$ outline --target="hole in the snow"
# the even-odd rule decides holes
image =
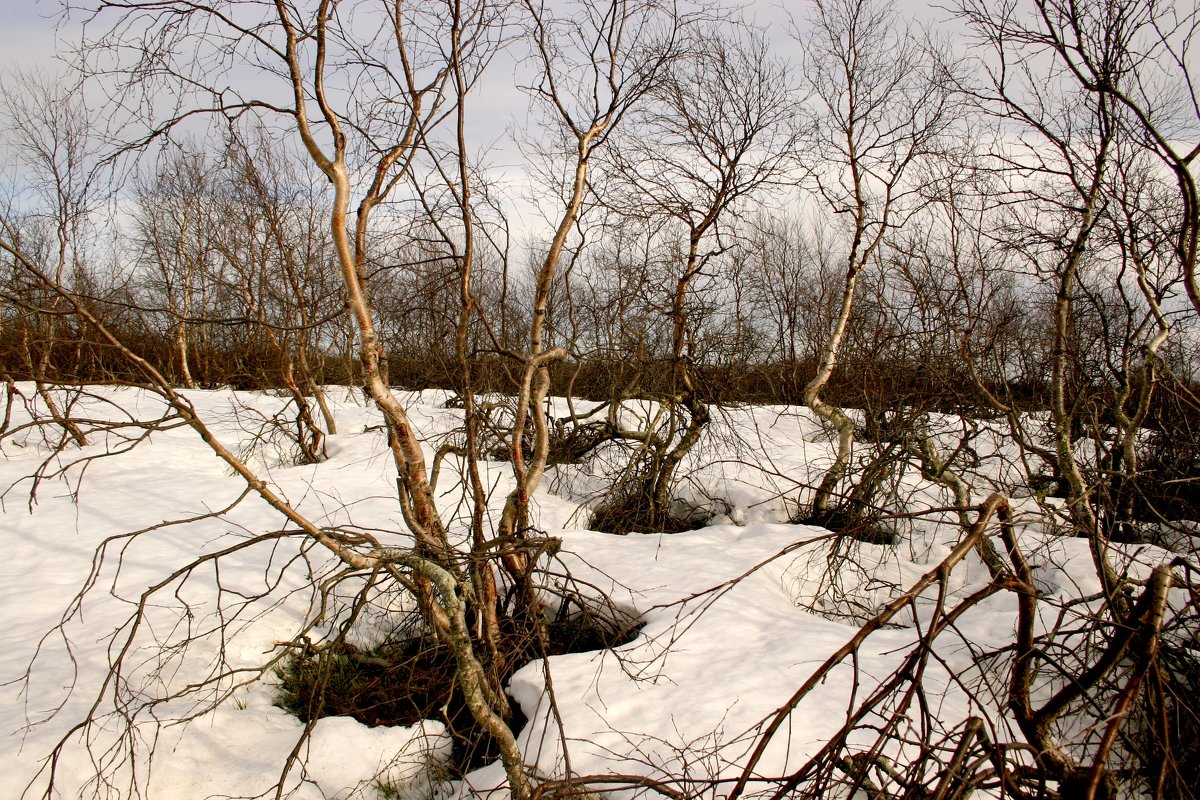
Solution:
[[[290,656],[277,671],[279,682],[278,705],[305,721],[326,716],[350,716],[369,726],[388,725],[412,725],[425,718],[444,722],[455,744],[449,774],[454,778],[499,758],[499,750],[489,735],[475,723],[457,683],[455,658],[447,646],[422,636],[365,649],[337,641]],[[554,655],[601,650],[619,646],[633,640],[643,624],[619,614],[562,614],[546,622],[547,642],[544,655]],[[489,665],[505,684],[515,670],[544,653],[530,634],[507,624],[502,631],[499,662]],[[517,732],[526,721],[514,702],[508,725]],[[481,655],[485,647],[476,645]]]

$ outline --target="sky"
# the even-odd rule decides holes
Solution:
[[[65,0],[0,0],[0,71],[8,71],[14,67],[27,68],[34,67],[53,68],[55,55],[59,50],[55,28],[61,18],[61,10]],[[797,13],[808,4],[797,0],[751,0],[744,3],[747,17],[770,29],[778,30],[787,18],[788,12]],[[928,16],[930,4],[924,0],[899,0],[894,5],[901,13]],[[68,43],[78,30],[78,15],[64,27],[63,37]]]
[[[545,190],[536,191],[527,172],[527,154],[522,154],[504,133],[505,129],[521,129],[527,122],[528,100],[515,91],[514,65],[497,62],[489,71],[481,91],[475,93],[471,102],[472,147],[486,149],[491,178],[504,181],[515,190],[507,193],[514,206],[510,211],[527,220],[516,227],[533,231],[553,222],[540,216],[523,196],[529,194],[545,194]],[[16,71],[32,70],[53,75],[64,71],[64,62],[79,37],[83,15],[77,12],[71,18],[63,18],[62,9],[67,0],[0,0],[0,80]],[[774,42],[777,54],[795,63],[799,54],[787,51],[791,41],[788,31],[788,15],[802,16],[808,3],[797,0],[759,0],[743,4],[745,16],[763,28]],[[927,0],[902,0],[896,4],[901,11],[919,9],[928,14]]]
[[[55,68],[54,58],[57,52],[55,26],[60,4],[59,0],[0,0],[0,20],[0,69],[6,72],[14,68],[41,68],[49,70]]]

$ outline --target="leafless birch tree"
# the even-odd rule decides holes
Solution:
[[[838,432],[837,454],[815,491],[811,504],[813,520],[827,519],[833,509],[836,486],[850,467],[855,423],[844,411],[823,399],[822,394],[834,372],[853,308],[861,272],[876,263],[880,249],[890,231],[902,226],[907,216],[923,203],[921,171],[924,163],[941,155],[958,110],[956,96],[945,61],[913,32],[903,30],[888,6],[868,0],[836,0],[816,3],[809,19],[812,30],[804,35],[806,73],[814,98],[815,113],[807,120],[803,156],[809,176],[808,185],[828,211],[844,220],[844,280],[836,316],[822,346],[816,373],[804,388],[804,403]]]

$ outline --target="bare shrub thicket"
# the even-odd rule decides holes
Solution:
[[[821,0],[796,17],[789,61],[768,34],[710,2],[482,0],[418,3],[89,1],[76,89],[17,75],[0,98],[5,145],[18,167],[0,216],[0,366],[6,384],[0,442],[48,454],[4,499],[65,479],[75,489],[96,460],[131,450],[152,433],[187,425],[246,487],[219,518],[253,495],[275,510],[279,526],[183,562],[136,597],[95,700],[45,764],[46,797],[78,733],[118,732],[96,757],[95,793],[139,791],[142,725],[171,702],[199,715],[265,675],[292,679],[289,701],[310,724],[330,682],[355,683],[350,667],[409,668],[391,694],[455,682],[457,726],[485,732],[516,799],[621,789],[670,796],[961,798],[977,791],[1016,797],[1193,796],[1197,757],[1196,559],[1200,434],[1195,350],[1200,203],[1193,172],[1200,129],[1193,48],[1200,10],[1183,2],[959,2],[951,12],[972,47],[936,40],[877,0]],[[551,474],[586,478],[591,529],[685,533],[733,506],[716,491],[694,503],[681,488],[733,440],[744,469],[764,476],[762,431],[741,430],[723,407],[742,402],[791,404],[777,413],[820,426],[833,454],[805,475],[773,475],[777,517],[832,531],[782,553],[812,584],[797,604],[859,626],[775,714],[750,730],[680,757],[687,775],[531,775],[504,682],[521,663],[562,650],[562,629],[594,612],[622,634],[630,621],[554,565],[562,542],[540,526],[536,499]],[[371,405],[393,469],[400,531],[354,525],[352,512],[316,517],[289,497],[285,466],[320,463],[338,426],[328,398],[338,384]],[[310,609],[293,637],[251,669],[219,659],[182,690],[165,680],[201,644],[297,595]],[[844,724],[781,775],[766,770],[807,697],[835,672],[853,683]],[[1099,592],[1078,597],[1050,581],[1054,556],[1021,536],[1022,528],[1086,546]],[[188,392],[225,387],[273,391],[232,411],[249,435],[241,448],[221,441]],[[954,531],[954,544],[907,586],[884,568],[930,529]],[[104,541],[63,630],[141,536],[190,517]],[[1004,600],[1015,610],[1012,636],[1000,644],[965,641],[956,622]],[[510,70],[530,104],[515,136],[501,135],[487,94]],[[890,675],[866,675],[858,657],[881,629],[913,633]],[[543,224],[516,223],[515,188],[497,177],[506,158],[520,159]],[[283,565],[250,588],[225,583],[220,563],[268,552]],[[154,412],[126,413],[88,387],[98,382],[138,385]],[[446,423],[418,419],[402,389],[447,389]],[[195,622],[183,588],[204,583],[218,593],[218,623]],[[161,694],[140,694],[132,655],[156,647]],[[106,133],[84,102],[95,89],[132,115]],[[354,640],[367,618],[386,621],[393,638],[370,648]],[[177,608],[178,635],[152,638],[164,609]],[[983,582],[960,577],[982,562]]]

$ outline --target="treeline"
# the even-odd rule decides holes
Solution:
[[[329,195],[294,155],[273,146],[261,131],[253,148],[236,138],[218,150],[171,146],[137,173],[128,201],[103,236],[70,244],[69,262],[58,265],[58,237],[42,215],[14,216],[13,243],[62,277],[62,284],[121,344],[121,348],[66,305],[57,285],[47,286],[9,259],[0,322],[0,371],[14,379],[72,383],[138,381],[124,346],[181,386],[280,389],[296,378],[317,384],[361,384],[358,347],[327,229]],[[840,299],[846,253],[837,219],[781,214],[760,203],[743,204],[682,299],[684,353],[673,354],[676,321],[670,303],[680,233],[668,217],[651,224],[610,214],[575,252],[548,299],[548,345],[564,347],[565,359],[550,366],[555,390],[594,400],[670,395],[676,388],[671,365],[685,359],[704,402],[804,403],[804,389],[816,373]],[[1026,410],[1048,407],[1053,349],[1054,284],[1040,273],[1039,254],[1018,251],[1015,242],[995,242],[965,272],[948,239],[962,234],[938,222],[939,202],[929,202],[903,226],[892,226],[862,273],[826,395],[838,404],[859,409],[907,404],[947,411],[983,411],[988,393],[1004,395]],[[367,265],[389,380],[398,386],[456,388],[462,381],[455,353],[459,307],[456,256],[427,225],[378,232],[381,253]],[[1151,311],[1131,281],[1129,255],[1107,246],[1092,253],[1070,299],[1066,351],[1070,395],[1102,405],[1104,393],[1129,381],[1130,353]],[[529,332],[529,249],[518,259],[506,241],[479,262],[469,343],[477,391],[511,393],[517,386],[510,354]],[[1159,351],[1178,384],[1189,385],[1198,366],[1188,307],[1163,304],[1177,332]],[[1157,290],[1166,297],[1179,290],[1178,280]],[[980,229],[973,235],[994,238],[998,230]]]

